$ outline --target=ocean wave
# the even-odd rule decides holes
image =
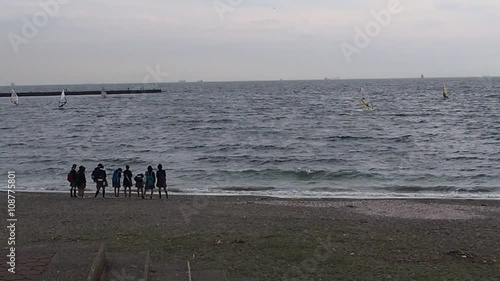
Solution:
[[[257,186],[237,186],[235,187],[224,187],[220,188],[220,190],[227,191],[268,191],[277,189],[275,187]]]
[[[390,137],[385,137],[365,136],[336,136],[328,137],[327,140],[330,141],[339,141],[360,140],[386,140],[398,142],[404,142],[409,141],[412,137],[412,135],[404,135],[400,136]]]
[[[183,191],[179,188],[172,187],[168,187],[168,192],[177,193],[182,193]]]
[[[121,143],[116,146],[119,148],[133,148],[136,146],[132,144]]]
[[[234,121],[230,119],[215,119],[213,120],[208,120],[204,122],[207,123],[212,124],[223,123],[230,123]]]
[[[8,147],[19,146],[23,146],[27,144],[19,142],[17,143],[11,143],[7,144]]]
[[[177,120],[178,123],[183,123],[181,124],[187,123],[185,124],[197,123],[201,123],[204,121],[200,119],[180,119],[182,120]]]
[[[369,179],[380,175],[373,173],[365,173],[353,170],[330,171],[320,170],[316,170],[305,168],[299,168],[295,170],[266,169],[260,170],[251,169],[236,171],[219,170],[215,172],[220,175],[232,177],[241,177],[251,179],[283,180],[300,180],[304,181],[311,180],[334,180],[351,179],[362,178]]]
[[[308,189],[309,191],[316,192],[333,192],[331,193],[340,192],[356,192],[357,190],[349,188],[331,187],[316,187],[314,188]]]
[[[56,164],[60,164],[62,162],[55,159],[41,159],[38,157],[29,157],[31,158],[26,158],[26,160],[19,160],[19,164],[23,164],[21,165],[28,164],[48,164],[52,166]],[[20,157],[19,157],[20,159],[22,158]]]
[[[192,127],[187,130],[192,131],[206,131],[219,130],[223,130],[226,128],[220,127]]]
[[[348,140],[361,140],[374,139],[374,137],[366,136],[331,136],[333,137],[328,137],[327,140],[330,141]]]
[[[475,156],[457,156],[455,157],[448,157],[444,159],[447,161],[455,161],[472,160],[482,160],[483,158]]]
[[[446,186],[447,185],[426,186],[419,186],[405,185],[403,186],[389,186],[382,189],[385,190],[398,193],[420,193],[418,192],[427,193],[486,193],[490,193],[495,192],[499,189],[495,187],[474,186],[468,187]]]

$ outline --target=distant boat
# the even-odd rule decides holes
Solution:
[[[421,74],[421,79],[424,79],[425,78],[423,74]]]
[[[108,95],[104,87],[103,87],[101,91],[101,95],[103,98],[107,98],[108,96]]]
[[[447,88],[444,82],[443,84],[443,88],[442,93],[443,97],[445,100],[449,99],[448,89]]]
[[[19,98],[15,90],[12,87],[11,92],[11,102],[16,105],[19,105]]]
[[[205,81],[202,80],[200,80],[196,82],[200,83],[203,83]]]
[[[65,94],[65,90],[63,90],[60,97],[59,104],[59,108],[63,108],[64,106],[67,102],[67,100]]]
[[[177,82],[182,83],[186,83],[186,80],[180,80]]]
[[[361,101],[361,104],[365,110],[373,110],[374,108],[373,104],[368,95],[362,86],[361,88],[360,86],[359,93],[360,93],[362,97],[360,101]]]

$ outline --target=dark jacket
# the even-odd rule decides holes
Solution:
[[[134,179],[136,182],[136,187],[143,188],[144,186],[144,175],[142,174],[138,174]]]
[[[76,181],[76,186],[85,186],[86,184],[86,179],[85,172],[80,170],[76,173],[76,178],[75,183]]]
[[[166,171],[162,169],[163,170],[158,170],[156,174],[157,180],[156,186],[159,187],[167,187],[166,178]]]
[[[71,176],[72,174],[73,182],[72,182],[73,184],[76,179],[76,177],[77,171],[74,169],[73,168],[70,172]]]
[[[70,174],[73,179],[73,181],[69,183],[69,185],[74,186],[76,185],[75,180],[76,182],[76,171],[75,169],[71,169],[71,171],[69,171]]]
[[[96,181],[100,180],[106,181],[106,173],[104,169],[101,169],[97,167],[98,168],[95,168],[92,174],[92,177],[95,182],[98,182]]]
[[[125,170],[123,173],[124,178],[123,181],[123,185],[126,186],[132,186],[132,172],[129,170]]]

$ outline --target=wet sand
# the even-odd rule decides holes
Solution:
[[[259,197],[226,197],[172,196],[167,200],[159,200],[157,196],[152,200],[120,197],[75,199],[63,194],[18,193],[16,198],[17,238],[19,247],[28,248],[40,245],[49,245],[55,249],[60,245],[105,242],[112,251],[140,251],[149,250],[155,263],[182,263],[189,260],[196,269],[224,269],[233,276],[258,278],[262,280],[500,280],[500,201],[444,200],[408,200],[282,199]],[[4,228],[4,238],[8,234]]]

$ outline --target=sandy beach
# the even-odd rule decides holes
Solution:
[[[500,280],[500,201],[416,200],[281,199],[262,197],[226,197],[170,196],[169,200],[128,198],[93,198],[77,199],[65,194],[18,193],[16,198],[17,232],[18,247],[26,249],[41,245],[48,245],[55,250],[60,245],[105,242],[112,251],[150,251],[154,263],[181,263],[189,260],[194,268],[207,270],[216,269],[225,270],[233,276],[256,278],[260,280]],[[4,227],[3,236],[8,237]]]

